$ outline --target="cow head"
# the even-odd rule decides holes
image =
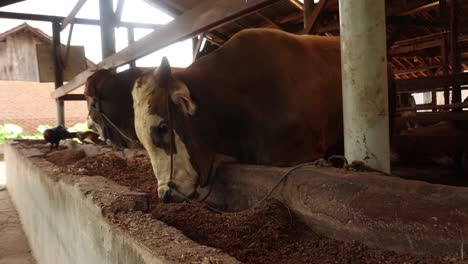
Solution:
[[[97,130],[101,137],[102,138],[106,139],[107,135],[105,134],[103,118],[99,118],[96,110],[96,106],[98,102],[98,99],[101,93],[100,88],[108,79],[112,77],[112,71],[105,69],[100,69],[88,78],[85,85],[85,89],[84,94],[86,99],[89,112],[87,120],[88,127]]]
[[[89,112],[88,121],[88,125],[98,131],[101,137],[106,140],[108,139],[112,144],[118,147],[128,148],[139,147],[134,127],[133,101],[131,97],[131,93],[135,80],[143,73],[143,69],[137,68],[132,68],[117,74],[110,70],[101,69],[97,71],[87,79],[85,90],[85,95],[88,105]]]
[[[185,144],[180,136],[171,126],[176,120],[169,120],[169,113],[173,119],[177,116],[190,116],[195,114],[196,110],[195,104],[192,100],[190,92],[186,84],[172,76],[171,68],[167,58],[163,58],[161,65],[153,72],[147,73],[142,76],[136,81],[132,92],[135,117],[135,127],[137,135],[140,141],[149,154],[155,175],[158,181],[158,194],[159,198],[165,200],[180,201],[188,198],[192,198],[197,195],[196,190],[199,175],[194,168],[189,153]],[[173,172],[171,180],[171,152],[173,159]]]

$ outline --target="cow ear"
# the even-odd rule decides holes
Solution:
[[[167,58],[165,57],[164,56],[159,67],[155,69],[154,73],[153,74],[156,81],[160,88],[168,88],[168,83],[172,76],[171,69],[171,67]]]
[[[175,104],[180,107],[183,113],[191,115],[194,115],[196,111],[196,106],[191,97],[190,91],[189,90],[185,83],[179,80],[172,80],[170,84],[171,98],[174,103]]]

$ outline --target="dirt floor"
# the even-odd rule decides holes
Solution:
[[[241,261],[247,263],[399,263],[458,263],[456,257],[445,257],[425,255],[402,255],[394,252],[371,248],[357,242],[347,243],[330,239],[316,234],[294,216],[284,204],[277,200],[270,199],[255,209],[235,213],[221,212],[201,203],[166,204],[160,203],[156,198],[156,182],[148,157],[142,156],[125,159],[112,152],[90,158],[83,158],[81,154],[55,155],[69,160],[51,159],[49,154],[49,160],[59,165],[63,172],[87,175],[98,175],[106,177],[122,185],[130,187],[137,191],[150,192],[153,196],[153,203],[151,213],[152,217],[160,220],[182,231],[185,235],[201,244],[220,249]],[[131,224],[123,225],[123,228],[131,228]]]
[[[0,264],[32,264],[36,263],[28,243],[26,236],[24,232],[18,215],[6,189],[2,190],[1,189],[6,184],[5,165],[3,158],[3,152],[2,147],[0,144]]]
[[[7,190],[0,191],[0,264],[35,264],[36,262],[33,256],[26,237],[23,230],[19,217],[9,197]]]

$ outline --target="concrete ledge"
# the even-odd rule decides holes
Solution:
[[[294,171],[273,195],[284,202],[296,213],[316,232],[329,237],[344,241],[358,241],[370,246],[393,250],[402,253],[459,254],[464,241],[468,241],[468,188],[453,187],[408,180],[367,172],[353,172],[329,168],[319,168],[311,166]],[[212,192],[208,202],[233,210],[243,210],[254,205],[270,191],[287,169],[269,167],[237,165],[228,165],[220,168],[214,183]]]
[[[21,144],[10,143],[5,145],[5,154],[8,189],[19,214],[34,255],[38,263],[51,264],[97,263],[102,264],[113,263],[238,263],[235,259],[215,249],[200,245],[188,239],[177,230],[151,218],[143,211],[148,210],[149,200],[145,194],[134,192],[100,176],[90,177],[74,175],[59,174],[49,162],[39,157],[44,156],[39,149],[26,147]]]

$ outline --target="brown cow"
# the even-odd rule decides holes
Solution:
[[[135,80],[146,70],[141,68],[133,68],[128,70],[118,73],[103,69],[97,71],[87,79],[85,91],[85,95],[88,103],[89,117],[102,138],[107,139],[113,144],[119,147],[136,147],[138,140],[134,127],[134,120],[133,103],[131,95],[131,91]]]
[[[167,59],[163,59],[161,66],[153,74],[149,73],[137,80],[133,92],[136,131],[139,139],[149,154],[158,183],[158,196],[165,200],[170,199],[178,201],[195,196],[198,184],[204,184],[211,173],[215,153],[231,156],[244,163],[289,166],[321,158],[338,145],[342,144],[343,132],[340,48],[339,38],[290,34],[282,31],[266,29],[248,29],[236,34],[221,48],[196,61],[184,71],[172,74]],[[171,178],[171,152],[173,157],[173,178]],[[174,133],[171,137],[171,123]],[[169,112],[172,117],[169,121]]]

